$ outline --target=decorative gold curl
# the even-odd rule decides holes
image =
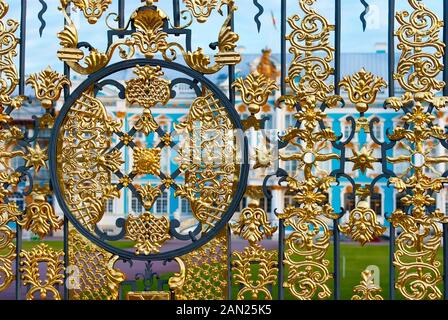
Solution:
[[[435,13],[427,9],[422,1],[414,0],[408,0],[414,10],[410,13],[407,11],[397,12],[396,18],[400,26],[396,32],[399,42],[398,47],[402,52],[394,78],[405,91],[412,93],[439,91],[446,85],[443,81],[439,81],[437,77],[443,70],[444,66],[441,60],[445,49],[445,45],[440,37],[440,33],[445,23],[439,19]]]
[[[241,61],[241,56],[235,50],[239,36],[232,29],[230,24],[234,11],[238,9],[234,4],[234,0],[226,0],[221,2],[218,12],[223,16],[222,6],[227,5],[229,11],[218,36],[218,53],[214,56],[215,64],[211,65],[210,57],[206,56],[201,48],[193,52],[187,51],[177,42],[166,43],[167,33],[163,31],[168,18],[165,13],[153,6],[142,6],[133,13],[131,19],[136,30],[128,37],[117,40],[110,45],[107,52],[103,53],[94,48],[90,48],[87,57],[79,47],[78,32],[73,22],[62,7],[60,8],[68,23],[58,35],[62,47],[58,52],[59,59],[65,62],[75,71],[81,74],[92,74],[109,64],[115,51],[118,49],[122,60],[134,57],[136,46],[147,58],[151,58],[159,51],[166,61],[172,61],[176,59],[176,49],[180,50],[188,67],[205,74],[216,73],[226,65],[235,65]],[[84,60],[84,66],[79,63]]]
[[[330,24],[326,18],[319,14],[311,7],[315,2],[315,0],[300,0],[299,4],[305,15],[302,19],[300,25],[296,24],[301,20],[297,14],[287,20],[293,31],[285,38],[290,42],[291,46],[289,50],[294,56],[288,71],[287,82],[295,94],[302,96],[313,95],[320,101],[324,101],[329,93],[334,90],[334,86],[326,84],[326,80],[334,73],[334,69],[329,65],[334,58],[334,49],[330,45],[330,32],[334,30],[334,26]],[[323,54],[318,55],[321,51]]]

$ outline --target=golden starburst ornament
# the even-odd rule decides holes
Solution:
[[[28,153],[22,157],[27,161],[25,166],[30,167],[34,167],[35,171],[39,172],[42,167],[47,168],[47,166],[46,162],[48,159],[47,150],[46,148],[42,149],[41,148],[37,143],[35,148],[29,147],[27,147],[27,149]]]
[[[355,150],[353,150],[353,157],[348,158],[348,160],[354,163],[352,171],[360,170],[364,175],[368,169],[374,170],[373,164],[374,162],[378,162],[378,159],[372,156],[373,150],[374,149],[370,149],[365,146],[363,146],[359,152]]]

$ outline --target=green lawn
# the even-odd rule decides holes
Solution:
[[[383,290],[382,295],[386,300],[389,296],[388,281],[389,273],[388,264],[389,248],[387,244],[366,245],[365,247],[352,243],[342,243],[340,252],[341,258],[341,299],[350,299],[353,294],[352,288],[359,283],[361,278],[361,273],[368,265],[376,265],[380,271],[380,282]],[[56,241],[43,241],[55,249],[62,249],[62,242]],[[130,242],[122,241],[120,242],[115,242],[114,245],[121,248],[129,248],[133,246]],[[333,272],[333,249],[331,246],[326,259],[330,260],[330,272]],[[29,249],[40,242],[35,242],[25,241],[23,244],[23,249]],[[287,289],[285,289],[285,299],[293,299]],[[277,296],[277,285],[273,289],[273,294],[274,300]],[[329,280],[328,285],[333,293],[333,280]],[[162,275],[162,279],[168,279],[172,274],[168,273]],[[442,254],[440,249],[437,258],[442,262]],[[235,297],[238,289],[238,288],[233,285],[233,291]],[[398,292],[396,292],[396,298],[399,299],[401,298]],[[442,289],[442,282],[439,287]],[[153,291],[157,288],[154,286]],[[142,286],[142,284],[137,285]]]

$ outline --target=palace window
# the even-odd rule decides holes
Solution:
[[[168,192],[166,191],[164,191],[160,197],[156,200],[154,208],[155,212],[156,213],[160,214],[164,214],[168,213]]]
[[[143,213],[144,210],[140,200],[136,197],[133,194],[132,196],[131,205],[133,213],[139,214]]]

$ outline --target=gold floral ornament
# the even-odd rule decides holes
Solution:
[[[154,119],[149,109],[159,104],[166,105],[170,99],[171,92],[170,89],[170,81],[169,81],[160,77],[165,75],[160,66],[155,67],[147,66],[136,66],[134,73],[137,77],[137,78],[126,81],[126,99],[131,104],[137,104],[145,109],[142,115],[135,125],[136,129],[143,132],[147,135],[158,128],[158,124]]]
[[[444,53],[445,47],[440,35],[444,25],[443,21],[439,19],[435,13],[427,9],[425,5],[422,1],[414,0],[408,0],[409,3],[412,8],[412,12],[404,11],[396,13],[396,18],[399,24],[399,28],[395,33],[399,41],[397,48],[402,51],[396,72],[394,78],[406,92],[415,93],[438,91],[442,90],[445,85],[444,82],[438,79],[438,75],[444,70],[442,59]]]
[[[174,258],[178,263],[180,268],[180,272],[176,272],[169,280],[169,285],[174,294],[176,300],[227,300],[228,276],[230,272],[227,267],[228,263],[228,248],[227,243],[229,240],[227,235],[228,231],[225,227],[216,237],[199,248],[183,256]]]
[[[16,222],[18,217],[20,217],[22,213],[19,209],[16,203],[11,202],[7,204],[3,203],[3,198],[0,198],[0,292],[8,288],[15,278],[15,274],[13,270],[13,263],[16,257],[16,246],[14,242],[16,233],[11,228],[9,225],[12,222]]]
[[[106,11],[113,0],[61,0],[61,5],[63,9],[66,9],[70,3],[74,4],[74,8],[77,8],[82,11],[85,17],[90,24],[95,24],[102,15],[104,11]]]
[[[362,279],[360,284],[354,287],[353,291],[358,294],[352,296],[351,300],[384,300],[384,298],[380,295],[378,293],[382,292],[381,287],[375,284],[374,281],[373,272],[369,270],[365,270],[361,273]]]
[[[69,236],[69,266],[77,267],[77,274],[69,274],[68,277],[79,277],[78,286],[73,287],[69,292],[70,300],[117,300],[119,296],[120,284],[126,279],[125,274],[118,269],[114,267],[119,257],[112,254],[96,246],[81,235],[74,229],[70,227]]]
[[[24,157],[24,151],[17,148],[19,146],[18,141],[23,138],[23,134],[19,128],[14,126],[10,126],[3,129],[0,128],[0,203],[5,202],[5,198],[12,193],[12,191],[19,184],[21,177],[21,173],[16,171],[14,167],[12,166],[14,157]]]
[[[380,236],[385,232],[387,228],[383,226],[377,221],[377,217],[375,211],[371,209],[364,194],[364,196],[361,196],[361,200],[357,203],[356,207],[351,211],[349,217],[349,221],[345,224],[339,226],[339,230],[344,234],[351,237],[355,241],[357,241],[364,245],[369,242]]]
[[[186,6],[199,23],[205,23],[210,16],[213,11],[216,7],[217,6],[218,0],[183,0]]]
[[[348,161],[353,162],[353,166],[352,171],[360,170],[363,174],[365,174],[367,170],[367,169],[374,170],[374,168],[373,164],[376,162],[380,162],[381,160],[376,158],[372,156],[373,150],[364,145],[361,149],[360,151],[353,150],[353,156],[347,159]]]
[[[378,93],[383,88],[387,87],[387,84],[383,78],[375,76],[370,72],[368,72],[363,68],[352,76],[346,76],[340,81],[339,86],[345,89],[348,93],[349,100],[354,103],[356,108],[358,112],[363,113],[367,112],[369,108],[369,105],[375,102]]]
[[[71,84],[70,80],[64,75],[52,70],[50,66],[48,68],[41,72],[37,74],[33,74],[27,79],[26,84],[31,85],[35,92],[36,98],[42,103],[42,107],[47,110],[51,109],[56,101],[60,98],[61,93],[64,86],[70,86]]]
[[[161,148],[143,148],[135,147],[133,150],[133,154],[134,158],[133,163],[133,173],[140,175],[148,174],[158,176],[160,172]]]
[[[258,201],[254,201],[246,208],[241,213],[238,222],[230,226],[236,236],[237,234],[249,242],[249,246],[245,248],[243,252],[236,252],[232,253],[232,270],[235,283],[242,286],[237,295],[238,300],[246,300],[248,293],[251,299],[257,299],[262,298],[272,300],[272,295],[268,288],[269,285],[275,285],[278,276],[277,259],[276,251],[269,251],[257,243],[264,238],[271,237],[278,227],[272,227],[268,221],[266,212],[262,209],[258,207]],[[253,265],[258,265],[258,271],[254,271]]]
[[[33,167],[37,173],[38,172],[39,172],[42,167],[47,168],[47,166],[46,162],[48,159],[47,149],[41,149],[38,143],[34,148],[30,147],[27,147],[27,152],[23,157],[26,161],[26,166],[29,167]]]
[[[268,79],[265,75],[255,72],[248,75],[245,79],[239,78],[232,84],[241,94],[241,98],[244,104],[248,105],[248,109],[251,114],[247,120],[243,120],[243,126],[245,130],[247,130],[252,127],[256,130],[261,129],[260,120],[256,118],[256,116],[266,104],[270,95],[273,90],[278,90],[278,86],[276,85],[275,80]]]
[[[26,295],[26,300],[33,300],[37,298],[43,299],[52,298],[55,300],[61,300],[61,296],[57,287],[64,284],[64,260],[63,262],[64,252],[61,250],[56,251],[45,244],[40,244],[29,251],[22,250],[20,256],[22,259],[20,263],[20,270],[22,273],[23,284],[30,287]],[[43,279],[40,273],[39,265],[44,264],[46,265],[46,273]]]
[[[142,254],[147,255],[153,253],[158,253],[164,242],[170,239],[169,230],[169,222],[166,217],[157,218],[149,212],[146,212],[137,217],[131,215],[127,218],[125,226],[126,232],[126,238],[135,241],[136,255]]]
[[[25,230],[29,230],[36,234],[42,239],[49,235],[51,231],[59,230],[63,224],[63,220],[58,217],[55,213],[52,205],[47,202],[46,196],[50,191],[48,187],[46,188],[35,187],[32,194],[33,199],[31,203],[27,205],[25,213],[19,223]]]

